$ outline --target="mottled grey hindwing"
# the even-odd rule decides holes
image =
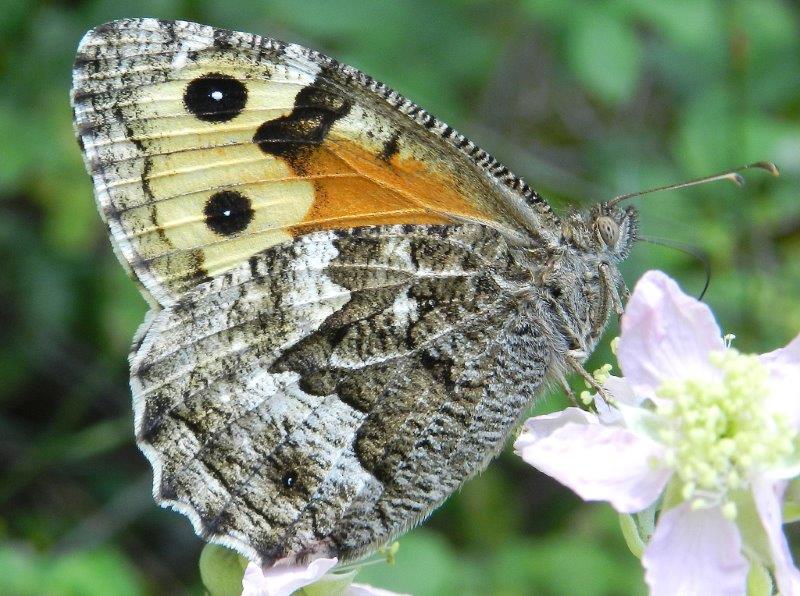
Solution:
[[[328,555],[350,560],[388,541],[425,517],[466,479],[484,467],[502,447],[508,432],[539,388],[551,362],[546,330],[535,328],[534,304],[526,298],[531,274],[517,267],[504,238],[482,225],[457,226],[386,226],[310,234],[260,253],[241,266],[194,289],[182,299],[148,319],[131,356],[137,439],[155,469],[155,499],[188,515],[199,534],[266,563],[278,559]]]

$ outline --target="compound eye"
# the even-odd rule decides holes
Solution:
[[[613,248],[616,246],[619,236],[619,226],[613,219],[607,216],[601,216],[596,221],[596,225],[599,233],[603,241],[609,248]]]

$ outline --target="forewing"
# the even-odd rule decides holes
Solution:
[[[476,220],[526,239],[552,234],[554,218],[547,205],[522,181],[469,140],[395,92],[354,69],[308,49],[267,38],[184,22],[133,19],[113,22],[90,31],[81,42],[74,67],[72,96],[76,129],[98,203],[121,261],[139,281],[148,300],[166,306],[193,286],[233,268],[264,249],[313,231],[392,223],[415,224]]]
[[[502,446],[507,433],[541,383],[549,357],[539,330],[533,326],[525,293],[530,284],[529,274],[517,268],[502,235],[484,226],[411,226],[315,232],[255,255],[249,261],[200,286],[147,321],[131,354],[137,440],[153,466],[155,499],[188,515],[198,534],[268,563],[277,559],[329,555],[349,560],[383,543],[423,518],[464,480],[483,467]]]

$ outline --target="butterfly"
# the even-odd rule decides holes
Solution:
[[[497,455],[528,405],[551,383],[580,368],[596,344],[611,313],[619,310],[624,287],[618,268],[636,238],[636,210],[604,203],[560,218],[540,195],[470,140],[382,83],[315,51],[263,37],[179,21],[127,19],[96,27],[79,42],[71,94],[76,132],[97,202],[117,256],[152,307],[132,342],[130,365],[137,443],[152,465],[154,500],[187,516],[202,539],[232,547],[262,565],[334,555],[348,561],[369,553],[425,519],[450,494]]]

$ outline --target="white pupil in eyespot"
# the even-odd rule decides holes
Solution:
[[[223,94],[220,90],[215,90],[210,93],[212,99],[216,101],[219,101],[223,99]]]
[[[231,215],[231,210],[224,210],[223,213],[223,215],[227,217]]]

